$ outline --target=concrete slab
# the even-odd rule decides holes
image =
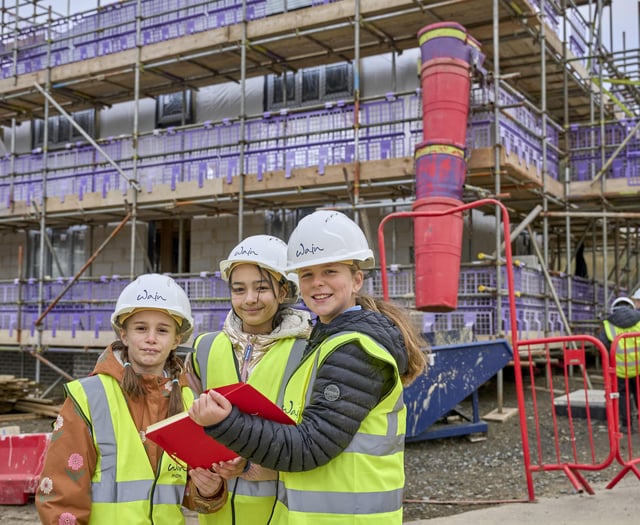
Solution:
[[[570,525],[579,523],[581,525],[624,524],[636,523],[640,514],[640,499],[637,495],[640,491],[640,481],[631,474],[621,480],[617,486],[610,490],[606,489],[604,484],[594,484],[595,495],[575,494],[552,498],[542,498],[533,503],[511,503],[499,506],[476,510],[452,516],[407,522],[407,525],[469,525],[494,525],[499,523],[525,525]]]
[[[518,408],[514,407],[504,407],[500,408],[497,408],[491,411],[482,417],[483,420],[495,422],[503,422],[518,414]]]
[[[604,390],[596,389],[581,389],[569,393],[569,395],[565,395],[559,396],[554,399],[554,404],[559,415],[567,416],[570,405],[573,417],[578,418],[586,418],[587,410],[587,401],[588,403],[590,418],[606,421],[605,399]]]

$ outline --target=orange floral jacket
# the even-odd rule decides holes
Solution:
[[[43,524],[59,525],[60,523],[87,524],[91,513],[91,480],[96,467],[97,453],[87,424],[77,411],[71,399],[67,397],[53,426],[52,439],[48,449],[35,500],[40,519]],[[150,375],[141,377],[148,395],[136,400],[128,399],[129,408],[137,429],[142,432],[147,426],[168,417],[169,395],[172,385],[171,379]],[[212,498],[202,498],[192,482],[188,481],[183,504],[187,508],[202,513],[211,513],[221,508],[227,498],[226,482],[222,487],[220,493]],[[92,374],[108,374],[121,382],[124,369],[121,362],[109,346],[99,358]],[[144,445],[150,464],[155,472],[163,450],[150,440],[145,440]],[[179,377],[180,386],[187,385],[187,379],[185,374]]]

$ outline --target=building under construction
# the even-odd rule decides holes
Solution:
[[[640,134],[637,48],[614,52],[601,35],[611,20],[611,0],[445,0],[436,2],[415,0],[131,0],[98,3],[92,10],[58,12],[38,1],[2,0],[2,37],[0,53],[0,123],[3,132],[0,188],[1,290],[0,343],[7,373],[32,377],[50,389],[63,378],[84,376],[114,335],[108,320],[119,292],[132,277],[150,271],[173,273],[192,299],[197,332],[219,329],[230,306],[227,287],[217,273],[218,264],[241,237],[265,232],[286,239],[299,218],[317,207],[333,207],[354,216],[375,246],[377,225],[390,212],[409,210],[416,199],[415,151],[424,133],[418,33],[427,25],[451,21],[464,26],[485,58],[472,69],[464,158],[466,169],[461,202],[491,197],[502,202],[510,212],[518,299],[517,325],[522,337],[559,333],[594,333],[615,295],[634,291],[640,279],[638,185],[640,181]],[[504,240],[495,206],[465,212],[457,307],[450,312],[416,311],[414,317],[425,331],[471,327],[478,339],[502,338],[509,329],[501,258]],[[396,221],[385,230],[390,297],[412,308],[415,296],[413,223]],[[382,295],[379,274],[367,281],[368,293]]]

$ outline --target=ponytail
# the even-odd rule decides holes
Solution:
[[[185,410],[182,394],[182,389],[179,378],[184,373],[184,366],[181,358],[177,356],[176,350],[175,349],[171,351],[166,364],[172,378],[171,389],[169,404],[168,417],[179,413]]]
[[[356,299],[356,304],[360,305],[363,309],[378,312],[386,316],[395,324],[402,334],[407,351],[408,363],[407,371],[401,375],[401,381],[404,386],[409,386],[426,368],[426,362],[425,353],[428,352],[428,344],[411,323],[406,310],[392,303],[375,299],[367,295],[359,294]]]
[[[128,357],[128,347],[124,345],[120,340],[113,343],[112,348],[114,352],[120,350],[121,352],[123,362],[124,370],[121,386],[122,390],[130,397],[134,399],[144,396],[145,391],[136,372],[133,369]]]

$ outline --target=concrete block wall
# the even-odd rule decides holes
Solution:
[[[385,226],[384,231],[385,252],[387,264],[396,264],[405,265],[411,263],[411,253],[414,242],[413,237],[413,220],[408,218],[391,219]],[[380,255],[378,243],[378,225],[384,217],[396,211],[410,211],[410,207],[405,206],[394,209],[390,207],[379,209],[368,209],[363,211],[366,213],[366,220],[360,219],[359,223],[368,239],[369,244],[375,255],[377,266],[380,262]]]
[[[94,369],[99,353],[91,352],[85,353],[73,353],[73,376],[77,378],[83,377],[88,375]],[[115,340],[115,334],[114,337]]]
[[[115,275],[128,276],[130,271],[131,247],[131,225],[127,224],[109,243],[94,261],[88,271],[87,275],[96,276],[110,276]],[[148,227],[146,223],[138,222],[136,226],[138,243],[136,249],[135,274],[144,273],[144,263],[141,255],[146,248],[148,232]],[[87,246],[85,252],[87,259],[111,235],[116,225],[109,225],[94,227],[92,234],[92,246]]]
[[[213,272],[218,270],[220,261],[226,258],[231,250],[238,242],[238,222],[236,216],[225,216],[212,218],[197,218],[191,221],[191,252],[190,256],[191,266],[191,272]],[[265,234],[265,220],[263,212],[244,216],[244,237],[256,234]]]
[[[13,351],[1,351],[0,356],[3,364],[2,369],[2,373],[12,375],[21,378],[25,377],[34,380],[36,377],[36,371],[39,361],[27,352]],[[66,372],[73,375],[75,354],[69,353],[44,353],[42,356]],[[40,362],[39,380],[40,390],[43,391],[60,377],[58,373],[44,364]],[[63,394],[61,386],[67,379],[63,379],[59,384],[60,388],[56,390],[50,398],[61,399]]]
[[[95,352],[60,352],[51,351],[41,354],[45,359],[75,378],[85,377],[94,369],[99,353]],[[2,373],[21,378],[26,377],[35,381],[38,360],[27,352],[13,351],[1,351],[0,355],[3,365]],[[41,393],[60,378],[59,374],[44,363],[40,363],[39,378],[38,384]],[[63,385],[69,380],[62,378],[57,385],[46,397],[60,403],[64,397]]]
[[[129,275],[130,267],[131,237],[131,225],[126,225],[109,243],[86,271],[84,276],[119,275]],[[0,257],[0,280],[9,280],[17,278],[19,274],[18,262],[20,245],[23,249],[23,270],[22,275],[26,275],[28,240],[25,232],[1,232],[0,237],[0,243],[3,247]],[[87,244],[84,249],[87,260],[93,253],[112,233],[116,224],[107,225],[94,227],[90,235],[87,235]],[[139,243],[136,249],[139,256],[146,248],[148,227],[146,223],[138,222],[137,226]],[[144,269],[143,258],[138,256],[135,262],[135,273],[142,273]],[[226,229],[233,230],[232,225]],[[92,238],[90,246],[88,240]]]
[[[20,245],[23,247],[23,271],[26,263],[27,243],[27,238],[24,232],[14,233],[16,232],[2,232],[0,235],[0,244],[3,247],[0,254],[0,280],[13,279],[19,277],[19,270],[18,266]]]

